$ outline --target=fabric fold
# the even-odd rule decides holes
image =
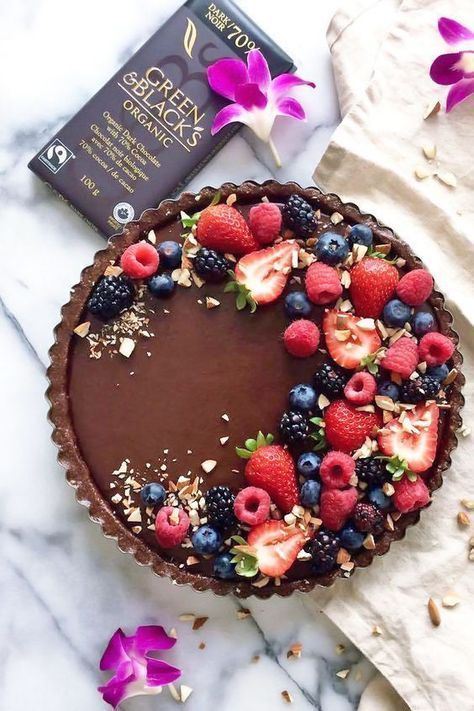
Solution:
[[[428,74],[431,63],[446,47],[437,30],[438,17],[449,16],[469,26],[472,15],[472,0],[349,0],[331,22],[328,35],[342,112],[346,115],[314,174],[315,182],[390,226],[421,257],[434,276],[455,318],[454,328],[460,333],[466,380],[463,420],[470,427],[474,420],[474,171],[472,167],[472,146],[474,142],[474,101],[467,100],[448,115],[443,111],[425,120],[425,108],[438,97],[444,104],[445,90],[432,82]],[[341,628],[386,677],[412,711],[440,711],[473,707],[474,679],[470,668],[474,653],[474,563],[468,560],[468,541],[474,531],[459,528],[455,519],[463,498],[474,498],[474,477],[471,472],[474,455],[474,436],[462,438],[442,487],[416,527],[409,530],[405,539],[392,545],[390,552],[348,581],[340,581],[332,591],[316,591],[315,598],[326,614]],[[398,711],[406,708],[382,681],[368,687],[360,707],[366,711]],[[450,187],[434,175],[421,181],[414,176],[419,165],[434,173],[451,172],[457,179],[457,187]],[[434,597],[441,610],[441,627],[432,627],[427,610],[428,597]],[[444,609],[441,604],[442,597],[454,589],[462,601],[455,609]],[[428,163],[421,148],[428,143],[437,145],[437,160]],[[374,624],[382,629],[381,637],[371,634]]]

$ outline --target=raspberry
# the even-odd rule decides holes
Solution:
[[[373,400],[377,390],[377,384],[375,379],[369,372],[358,372],[351,377],[344,389],[344,393],[347,399],[352,403],[356,405],[365,405],[371,403]]]
[[[419,362],[418,349],[415,342],[410,338],[405,336],[398,339],[386,352],[385,356],[382,361],[382,365],[385,369],[399,374],[404,378],[408,378],[415,369]]]
[[[121,266],[125,274],[134,279],[140,279],[150,277],[157,271],[159,264],[159,256],[157,250],[148,242],[143,240],[131,245],[123,252],[121,259]]]
[[[271,500],[269,494],[261,488],[255,487],[246,487],[239,492],[236,497],[234,503],[234,513],[238,520],[247,525],[254,526],[262,523],[269,518]]]
[[[342,452],[333,450],[326,454],[323,459],[320,468],[320,476],[323,483],[328,489],[342,489],[347,486],[355,470],[355,462],[349,455]]]
[[[418,509],[428,504],[430,500],[430,493],[424,481],[419,477],[413,482],[405,476],[400,481],[393,483],[395,490],[392,499],[396,509],[402,513],[407,513]]]
[[[318,347],[320,339],[320,332],[316,324],[306,319],[298,319],[291,323],[284,332],[284,343],[288,352],[295,357],[304,358],[308,357],[314,354]]]
[[[337,489],[327,489],[321,494],[319,515],[324,526],[331,531],[339,531],[344,525],[352,513],[357,502],[357,491],[355,487],[351,487],[343,490]]]
[[[384,528],[384,517],[381,511],[373,504],[361,502],[357,503],[353,512],[353,519],[355,527],[360,531],[366,533],[380,534]]]
[[[321,262],[316,262],[309,267],[306,274],[305,284],[307,295],[311,302],[318,305],[325,305],[337,300],[342,293],[343,289],[337,272],[335,268]]]
[[[267,203],[263,202],[254,206],[250,209],[248,221],[251,232],[259,244],[272,244],[280,232],[282,221],[282,216],[280,208],[274,203]]]
[[[182,509],[169,506],[164,506],[158,513],[155,520],[155,532],[158,543],[162,548],[171,548],[180,544],[186,538],[190,524],[190,520],[186,512]]]
[[[444,364],[452,355],[454,351],[454,344],[449,338],[437,332],[430,332],[423,336],[419,344],[418,349],[419,356],[421,361],[425,361],[430,367]]]
[[[402,276],[397,286],[396,292],[400,299],[405,303],[411,306],[416,306],[420,305],[427,300],[431,293],[433,288],[433,278],[425,269],[416,269]]]

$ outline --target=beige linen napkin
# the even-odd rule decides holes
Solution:
[[[444,14],[474,27],[474,6],[472,0],[350,0],[333,20],[328,33],[342,108],[347,113],[313,177],[324,190],[335,192],[392,227],[422,257],[448,299],[448,306],[455,316],[455,327],[461,335],[466,377],[464,420],[471,427],[474,421],[474,171],[473,167],[474,125],[474,100],[460,105],[448,116],[443,112],[424,121],[424,111],[433,99],[444,96],[444,89],[433,84],[428,75],[430,63],[439,54],[449,51],[437,32],[437,19]],[[348,581],[341,581],[332,592],[318,591],[314,596],[325,612],[355,643],[391,682],[413,711],[451,711],[474,709],[474,562],[468,561],[468,540],[474,529],[459,529],[455,518],[463,498],[474,499],[474,435],[461,440],[444,484],[416,527],[409,530],[405,540],[394,544],[389,553]],[[439,166],[457,176],[458,186],[452,189],[433,177],[417,182],[413,171],[418,165],[428,166],[420,147],[427,143],[437,144]],[[401,703],[391,702],[378,681],[365,695],[360,707],[367,711],[405,708]],[[438,629],[432,626],[426,609],[429,596],[435,598],[441,609],[442,621]],[[455,609],[441,608],[443,595],[454,590],[462,600]],[[382,636],[372,636],[373,624],[381,627]],[[349,89],[348,79],[356,86],[359,96]]]

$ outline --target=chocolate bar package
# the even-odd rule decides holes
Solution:
[[[224,56],[245,59],[250,49],[259,48],[267,59],[272,75],[295,70],[292,60],[230,0],[220,0],[215,3],[204,0],[188,0],[39,152],[29,163],[29,168],[48,184],[93,226],[106,236],[121,230],[123,225],[140,215],[144,209],[155,206],[163,199],[175,196],[189,180],[238,129],[236,124],[226,127],[213,137],[210,131],[215,114],[228,102],[210,89],[207,80],[207,67]]]

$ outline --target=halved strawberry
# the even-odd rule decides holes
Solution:
[[[265,575],[272,577],[280,577],[289,569],[296,559],[305,542],[306,538],[301,529],[287,526],[283,521],[272,520],[263,523],[251,529],[248,536],[248,543],[255,551],[260,572]]]
[[[293,260],[293,254],[298,252],[298,247],[294,240],[287,240],[277,245],[266,249],[255,251],[241,258],[236,265],[235,274],[237,284],[244,287],[253,301],[260,305],[273,302],[282,294],[291,271]]]
[[[424,472],[432,466],[436,455],[438,436],[439,409],[435,403],[424,403],[417,406],[414,410],[406,412],[402,422],[397,418],[390,420],[378,434],[378,442],[381,453],[389,457],[396,456],[406,461],[410,470],[416,473]]]
[[[375,328],[375,323],[372,328],[369,318],[364,320],[360,317],[332,310],[327,312],[323,320],[323,326],[327,348],[334,361],[344,368],[353,369],[359,367],[363,358],[376,352],[381,347],[381,340]],[[362,327],[358,324],[362,321]]]

